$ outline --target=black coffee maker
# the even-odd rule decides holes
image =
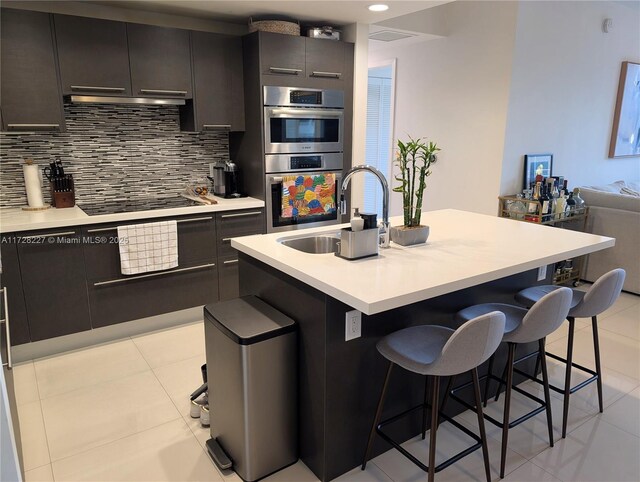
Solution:
[[[233,198],[246,197],[240,192],[239,181],[239,171],[237,165],[232,161],[227,161],[225,165],[224,171],[225,185],[224,198]]]

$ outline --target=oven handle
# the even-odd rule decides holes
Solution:
[[[309,115],[325,118],[343,118],[343,110],[335,109],[324,109],[302,108],[268,108],[269,117],[305,117]]]

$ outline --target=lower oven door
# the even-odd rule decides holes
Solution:
[[[337,224],[341,223],[341,216],[338,209],[338,192],[342,175],[342,171],[313,171],[307,172],[269,174],[266,178],[266,192],[267,232],[275,232]]]

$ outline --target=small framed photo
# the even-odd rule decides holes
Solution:
[[[552,170],[553,154],[526,154],[524,157],[524,168],[523,189],[529,189],[531,185],[535,180],[537,175],[540,175],[544,177],[552,177]]]

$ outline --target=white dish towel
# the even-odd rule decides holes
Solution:
[[[130,275],[169,269],[178,266],[177,224],[174,220],[158,222],[123,226],[118,226],[119,248],[121,263],[121,272],[125,275]]]

